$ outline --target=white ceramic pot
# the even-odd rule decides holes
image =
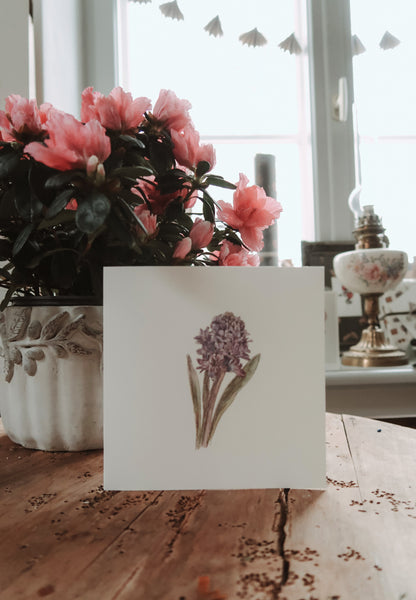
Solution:
[[[14,441],[25,447],[53,451],[77,451],[103,447],[102,367],[102,306],[8,306],[0,316],[0,330],[3,349],[4,373],[0,399],[0,413],[6,433]]]
[[[353,292],[363,295],[368,294],[383,294],[388,290],[394,288],[402,279],[406,272],[408,263],[407,254],[401,251],[384,248],[374,248],[351,251],[339,254],[334,258],[333,265],[336,276],[346,288]]]

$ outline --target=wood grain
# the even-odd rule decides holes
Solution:
[[[102,487],[102,453],[97,451],[77,453],[50,453],[26,450],[16,445],[0,432],[0,600],[13,600],[47,598],[58,600],[212,600],[226,596],[230,600],[359,600],[364,599],[413,600],[416,596],[416,526],[415,483],[416,431],[373,420],[349,416],[327,415],[327,468],[328,486],[325,491],[297,490],[275,490],[156,492],[141,493],[104,491]],[[197,591],[200,577],[209,577],[209,592]]]

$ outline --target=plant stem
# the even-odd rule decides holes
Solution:
[[[225,376],[226,372],[225,370],[220,372],[220,373],[214,381],[212,387],[210,391],[206,409],[206,414],[204,414],[204,422],[203,426],[202,439],[202,447],[207,447],[209,442],[210,432],[212,425],[213,415],[217,397],[221,384]]]

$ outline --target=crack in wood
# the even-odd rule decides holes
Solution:
[[[174,509],[167,512],[168,521],[174,531],[174,534],[172,538],[168,543],[165,558],[172,554],[175,543],[183,531],[184,526],[189,520],[191,516],[201,503],[201,499],[205,494],[205,489],[193,496],[181,496]]]
[[[282,574],[280,586],[276,600],[279,598],[280,592],[288,579],[290,567],[290,563],[287,552],[285,554],[285,544],[286,536],[285,527],[287,522],[289,509],[288,502],[289,488],[286,488],[280,491],[278,501],[280,505],[280,516],[278,524],[278,552],[281,557],[283,562],[282,567]]]
[[[289,558],[290,554],[285,551],[285,547],[286,533],[285,528],[287,523],[289,508],[288,497],[290,490],[288,487],[280,490],[276,503],[279,507],[279,511],[275,513],[272,529],[277,535],[277,555],[282,559],[282,571],[280,581],[272,580],[268,581],[270,594],[273,600],[279,600],[281,597],[281,593],[289,578],[290,566],[290,562]]]

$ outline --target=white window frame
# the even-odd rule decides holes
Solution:
[[[118,0],[33,0],[33,16],[35,35],[36,77],[36,95],[38,103],[50,102],[58,108],[79,116],[81,91],[87,86],[91,86],[107,95],[117,83],[119,76],[118,37]]]
[[[315,239],[322,241],[340,241],[351,240],[354,223],[353,216],[348,206],[348,198],[355,186],[354,142],[352,113],[353,93],[353,82],[350,13],[349,0],[308,0],[307,6],[308,10],[311,102],[312,151],[314,191]],[[334,118],[334,103],[337,97],[340,78],[346,78],[347,94],[347,120],[343,122]]]

